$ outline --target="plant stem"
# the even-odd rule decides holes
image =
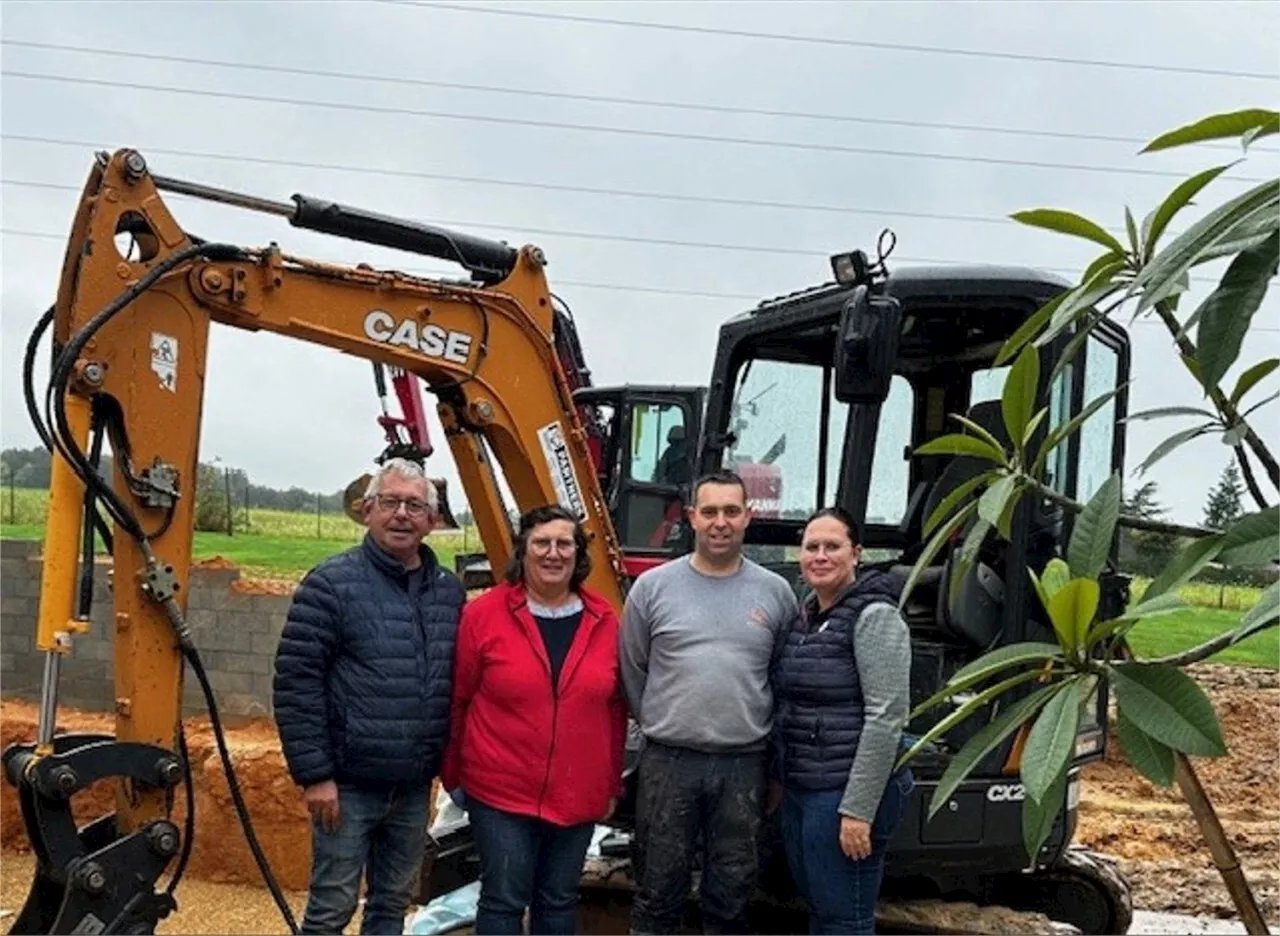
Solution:
[[[1233,448],[1248,490],[1261,510],[1266,510],[1269,506],[1257,482],[1243,446],[1238,445]]]
[[[1234,635],[1234,631],[1229,631],[1203,644],[1178,653],[1163,657],[1143,660],[1143,662],[1171,665],[1180,667],[1203,661],[1231,645]],[[1254,633],[1260,633],[1271,627],[1280,626],[1280,620],[1276,620]]]
[[[1198,538],[1214,535],[1219,531],[1125,515],[1121,515],[1117,521],[1118,525],[1133,529],[1158,533],[1165,533],[1181,537]],[[1037,494],[1078,514],[1084,509],[1083,505],[1057,492],[1037,481],[1030,480],[1029,487]]]
[[[1184,752],[1174,749],[1174,778],[1196,821],[1226,888],[1249,936],[1269,936],[1270,931],[1259,909],[1251,888],[1243,873],[1238,858],[1212,803],[1202,785],[1190,760]],[[1137,660],[1126,638],[1120,638],[1117,656]]]
[[[1174,750],[1174,773],[1175,779],[1197,822],[1224,883],[1248,934],[1268,934],[1269,930],[1229,839],[1188,757],[1182,752]]]
[[[1274,487],[1280,490],[1280,466],[1267,447],[1243,418],[1221,389],[1216,385],[1203,388],[1222,416],[1225,424],[1228,428],[1243,424],[1245,431],[1245,440],[1265,469]],[[1196,347],[1183,333],[1181,324],[1174,315],[1168,299],[1155,303],[1154,309],[1164,323],[1182,354],[1193,361],[1196,357]]]

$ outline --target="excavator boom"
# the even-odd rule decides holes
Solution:
[[[217,706],[185,621],[194,521],[194,496],[211,324],[273,333],[325,346],[420,379],[436,395],[447,441],[493,568],[503,568],[511,556],[511,527],[494,469],[500,467],[519,511],[557,501],[583,518],[593,567],[587,584],[621,607],[623,560],[558,348],[541,249],[506,245],[295,195],[292,206],[150,174],[139,152],[99,154],[73,220],[57,301],[40,325],[52,326],[55,354],[41,419],[33,387],[27,386],[28,407],[54,455],[37,644],[48,656],[37,743],[12,746],[4,755],[7,776],[19,789],[38,864],[37,880],[13,932],[143,932],[167,914],[191,841],[169,819],[174,787],[190,774],[180,750],[184,660],[202,684],[241,821],[286,919],[293,922],[254,840],[222,741]],[[277,248],[207,243],[185,231],[162,200],[162,188],[284,216],[296,226],[453,260],[472,273],[472,282],[450,282],[291,257]],[[85,577],[92,575],[92,534],[102,508],[112,521],[116,723],[114,737],[55,736],[58,664],[90,620]],[[66,803],[72,794],[105,775],[120,780],[116,813],[77,831]],[[116,476],[108,485],[95,468],[105,438],[112,444]],[[176,854],[180,864],[165,894],[151,889]],[[114,246],[121,233],[132,238],[128,256]]]

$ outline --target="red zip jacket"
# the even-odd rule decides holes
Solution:
[[[456,645],[450,739],[440,776],[446,791],[458,789],[492,807],[565,826],[604,820],[611,797],[621,797],[627,709],[621,686],[618,657],[618,617],[606,599],[583,588],[584,613],[565,660],[557,687],[552,687],[550,665],[542,635],[528,607],[523,586],[501,583],[466,605],[461,615]]]

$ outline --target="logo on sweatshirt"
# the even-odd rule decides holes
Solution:
[[[755,607],[750,612],[748,616],[751,623],[766,627],[769,627],[769,616],[767,610],[761,607]]]

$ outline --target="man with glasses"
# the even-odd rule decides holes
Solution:
[[[325,560],[308,573],[294,594],[275,657],[274,715],[287,765],[312,818],[312,867],[308,901],[300,930],[305,933],[342,933],[356,910],[362,876],[368,875],[361,933],[401,933],[424,849],[430,784],[438,773],[448,740],[454,645],[465,593],[457,577],[442,567],[424,538],[439,520],[437,492],[416,462],[391,458],[374,474],[363,499],[363,517],[368,531],[361,544]]]
[[[769,671],[777,637],[798,611],[797,599],[785,579],[742,555],[751,514],[744,483],[738,474],[723,469],[697,480],[688,514],[695,536],[694,552],[639,575],[628,595],[620,629],[620,668],[628,703],[645,741],[637,772],[634,866],[637,882],[630,927],[631,934],[678,933],[690,888],[695,849],[701,840],[704,857],[699,892],[705,933],[747,932],[747,906],[757,878],[758,845],[766,794],[766,748],[774,716]]]

